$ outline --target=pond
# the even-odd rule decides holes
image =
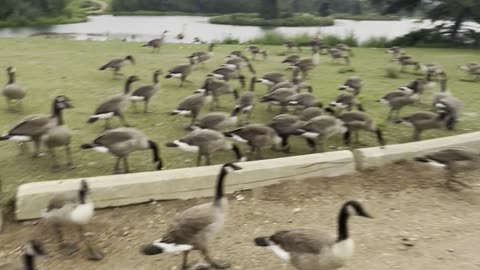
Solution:
[[[432,26],[432,22],[407,19],[396,21],[365,21],[335,20],[335,25],[326,27],[290,27],[268,28],[249,26],[216,25],[208,23],[208,17],[188,16],[122,16],[103,15],[89,17],[89,21],[84,23],[57,25],[45,27],[28,27],[0,29],[0,37],[27,37],[34,36],[59,37],[77,40],[96,40],[101,41],[113,39],[119,39],[127,41],[145,41],[159,36],[164,30],[168,30],[167,42],[176,42],[189,43],[193,41],[194,37],[198,37],[203,41],[208,42],[234,38],[244,42],[261,36],[268,32],[274,31],[289,36],[294,36],[304,34],[315,35],[316,33],[333,34],[340,36],[346,36],[353,32],[360,42],[373,37],[381,37],[394,38],[405,34],[413,30],[424,27]],[[178,33],[183,33],[186,37],[181,41],[175,38]]]

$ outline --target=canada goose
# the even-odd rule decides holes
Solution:
[[[353,77],[348,78],[343,85],[339,87],[339,90],[342,91],[346,91],[351,93],[356,96],[358,96],[359,95],[363,85],[363,81],[360,77],[356,76],[351,76]]]
[[[470,63],[463,65],[459,66],[460,69],[464,71],[468,74],[473,76],[473,80],[477,81],[480,80],[480,64],[478,63]]]
[[[354,56],[353,49],[352,51],[351,47],[345,44],[339,44],[335,45],[335,48],[344,52],[348,53],[348,54],[350,57]]]
[[[238,50],[237,51],[233,51],[228,55],[227,56],[225,59],[225,61],[236,58],[241,58],[246,59],[246,57],[243,53],[242,51]]]
[[[364,111],[364,109],[362,105],[356,96],[348,93],[344,93],[339,95],[336,99],[329,104],[331,107],[335,107],[340,109],[341,110],[345,109],[348,111],[352,111],[353,107],[357,107],[358,112],[359,111]]]
[[[256,80],[257,83],[260,83],[267,86],[269,89],[276,84],[287,81],[287,80],[283,74],[281,73],[267,73],[262,77]]]
[[[180,139],[174,141],[166,144],[167,147],[176,148],[188,152],[197,153],[197,166],[201,166],[202,157],[205,157],[206,161],[206,165],[210,165],[210,155],[217,151],[222,150],[231,150],[234,152],[235,156],[238,161],[246,161],[246,157],[243,157],[238,146],[226,140],[225,136],[221,133],[217,131],[208,129],[202,129],[198,130],[195,130]]]
[[[420,69],[424,72],[426,77],[425,78],[427,82],[430,82],[435,78],[443,74],[445,74],[444,70],[442,69],[440,65],[436,64],[427,64],[425,65],[421,65]]]
[[[263,96],[260,100],[261,103],[269,103],[269,105],[277,105],[280,106],[280,112],[283,113],[287,111],[287,107],[289,104],[289,98],[293,96],[297,93],[296,88],[279,88]]]
[[[187,80],[187,77],[191,74],[193,70],[194,60],[193,58],[189,58],[190,63],[186,64],[178,65],[168,70],[168,74],[164,77],[167,79],[172,78],[176,78],[180,79],[181,83],[180,82],[180,87],[184,87],[184,82],[192,83],[191,81]]]
[[[288,56],[280,63],[287,63],[291,65],[293,65],[299,61],[300,61],[301,57],[300,55],[295,54],[293,55]]]
[[[223,81],[216,80],[212,77],[208,77],[205,81],[204,85],[199,89],[194,92],[197,93],[201,93],[210,92],[214,102],[212,105],[211,110],[220,108],[219,99],[220,96],[225,95],[233,95],[235,101],[238,97],[238,90],[232,88],[227,82]]]
[[[229,173],[235,171],[243,169],[235,164],[227,163],[222,166],[217,179],[216,187],[213,202],[199,205],[190,208],[176,216],[174,220],[171,224],[162,238],[142,247],[141,254],[148,255],[155,255],[164,253],[171,254],[176,254],[183,253],[182,266],[178,269],[185,270],[190,269],[188,265],[188,256],[191,250],[199,250],[207,263],[217,269],[225,269],[230,267],[229,263],[215,260],[210,257],[207,246],[207,241],[211,239],[213,235],[223,229],[228,210],[228,199],[224,197],[224,180]]]
[[[301,121],[308,121],[313,118],[324,114],[324,110],[322,108],[318,107],[310,107],[303,110],[299,117]]]
[[[242,113],[247,114],[247,117],[245,122],[243,123],[247,124],[249,123],[251,116],[251,114],[256,104],[255,88],[256,78],[252,76],[250,84],[249,91],[248,91],[244,93],[237,99],[235,108],[240,108],[241,112]]]
[[[126,81],[123,94],[109,97],[98,106],[94,114],[89,118],[87,122],[91,124],[95,122],[100,119],[105,119],[105,129],[110,129],[110,118],[117,116],[125,127],[131,126],[125,121],[124,113],[127,111],[130,104],[131,90],[131,85],[135,82],[141,80],[136,76],[130,76]]]
[[[102,153],[109,153],[117,158],[113,172],[115,174],[121,173],[120,168],[120,161],[123,160],[124,168],[124,173],[129,173],[128,159],[128,155],[133,152],[137,151],[150,149],[153,154],[153,162],[156,170],[161,170],[163,167],[163,162],[159,154],[159,149],[157,144],[151,140],[141,131],[133,128],[116,128],[105,132],[99,136],[90,143],[84,144],[80,147],[83,149],[90,149]]]
[[[11,103],[14,102],[17,106],[21,106],[21,103],[25,96],[26,96],[26,92],[24,88],[17,84],[16,84],[15,80],[16,70],[14,67],[9,67],[6,69],[8,77],[8,81],[2,91],[3,96],[6,98],[7,106],[8,109],[11,110]]]
[[[390,120],[392,119],[394,113],[396,112],[396,116],[395,119],[398,120],[401,109],[406,106],[414,104],[419,98],[419,95],[415,93],[413,94],[409,94],[408,92],[404,91],[397,90],[389,93],[383,96],[381,99],[377,100],[377,102],[380,102],[390,107],[390,110],[387,119]]]
[[[350,145],[350,134],[348,131],[348,126],[341,120],[333,116],[327,115],[322,115],[311,118],[308,122],[307,121],[304,125],[300,130],[298,130],[300,136],[304,137],[306,140],[313,153],[317,151],[317,141],[320,141],[321,148],[320,151],[323,152],[327,149],[327,142],[330,137],[337,135],[343,135],[344,141],[346,145]]]
[[[460,115],[463,108],[463,102],[457,98],[452,95],[448,90],[446,85],[447,79],[442,77],[440,83],[441,87],[440,92],[435,93],[433,97],[432,105],[435,110],[441,110],[446,111],[448,115],[446,121],[446,126],[448,130],[454,130],[457,123]]]
[[[128,63],[135,64],[135,59],[130,54],[123,59],[114,59],[110,61],[106,64],[99,68],[99,70],[112,70],[113,72],[113,77],[114,79],[118,77],[119,76],[123,76],[123,74],[119,72],[123,67],[127,65]]]
[[[202,40],[198,37],[194,37],[193,42],[193,44],[206,44],[207,42]]]
[[[310,45],[313,53],[316,50],[320,50],[320,47],[324,44],[320,38],[318,37],[316,37],[311,40]]]
[[[290,68],[294,71],[300,72],[302,76],[302,78],[307,78],[308,76],[308,72],[312,70],[320,63],[320,59],[319,52],[318,50],[314,50],[312,58],[307,58],[301,59],[297,62],[290,66]]]
[[[144,47],[152,47],[152,52],[158,52],[161,46],[163,45],[165,37],[168,32],[166,29],[162,34],[163,35],[159,38],[151,40],[147,43],[141,46]]]
[[[391,61],[393,62],[398,60],[398,59],[404,52],[401,47],[397,46],[394,46],[386,50],[386,53],[388,53],[392,55],[392,57]]]
[[[270,236],[264,237],[257,237],[254,241],[256,246],[265,247],[272,250],[278,257],[285,261],[290,262],[297,270],[329,270],[342,268],[353,255],[354,251],[354,243],[349,234],[348,223],[350,216],[359,216],[369,218],[373,218],[365,210],[363,206],[357,201],[347,201],[341,208],[338,217],[338,235],[335,237],[334,235],[314,229],[295,229],[279,231]]]
[[[427,163],[433,167],[438,168],[442,168],[446,169],[447,173],[447,180],[446,185],[451,188],[451,183],[456,183],[461,185],[465,187],[470,187],[470,186],[456,179],[456,174],[462,171],[477,169],[480,167],[480,156],[476,153],[466,149],[458,148],[451,148],[430,153],[424,156],[416,157],[414,161],[425,163]]]
[[[238,57],[226,60],[223,66],[228,68],[238,70],[238,72],[242,72],[242,68],[247,67],[251,74],[254,75],[256,74],[256,71],[248,58],[241,56],[242,57]]]
[[[348,129],[348,133],[352,132],[355,136],[355,142],[358,143],[359,141],[359,131],[365,131],[373,133],[376,135],[378,143],[382,146],[384,146],[385,142],[383,137],[383,133],[381,129],[377,127],[377,126],[370,116],[364,112],[358,111],[353,112],[346,112],[341,114],[337,117],[344,122]],[[345,136],[351,136],[349,134]]]
[[[206,76],[208,77],[212,77],[217,79],[226,81],[227,82],[234,79],[238,79],[240,83],[242,88],[245,88],[246,84],[246,77],[243,75],[241,73],[238,69],[225,66],[218,68]]]
[[[405,86],[400,87],[398,90],[404,91],[408,94],[416,94],[421,95],[427,90],[434,87],[436,83],[431,82],[427,82],[426,80],[422,78],[418,78],[411,82]]]
[[[97,261],[103,259],[103,254],[99,251],[93,249],[85,234],[84,227],[90,222],[94,215],[94,203],[89,198],[90,189],[86,180],[81,180],[80,184],[80,188],[77,194],[73,195],[59,195],[51,199],[48,204],[46,209],[43,210],[41,214],[42,218],[48,222],[53,228],[58,238],[60,248],[70,255],[78,251],[78,247],[74,244],[65,244],[62,231],[62,227],[66,225],[75,225],[77,228],[82,242],[86,243],[88,254],[88,259]]]
[[[191,95],[186,98],[179,104],[175,110],[170,113],[170,115],[181,115],[193,118],[192,119],[189,128],[193,126],[201,110],[204,106],[212,101],[212,96],[210,91],[205,91],[204,93]]]
[[[264,60],[267,58],[268,52],[265,50],[259,49],[261,48],[255,45],[250,45],[245,48],[252,54],[252,59],[255,60],[257,54],[261,54],[262,55]]]
[[[261,124],[250,124],[246,126],[229,132],[224,132],[225,136],[233,139],[239,142],[249,145],[252,153],[256,153],[257,158],[262,159],[261,151],[261,147],[268,146],[275,146],[280,144],[282,140],[277,134],[274,129],[268,126]]]
[[[334,63],[338,63],[339,58],[340,59],[344,59],[346,65],[349,65],[350,63],[350,57],[343,52],[342,50],[335,48],[329,48],[328,51],[330,55],[331,56]]]
[[[195,63],[200,64],[200,63],[204,64],[213,57],[213,50],[215,46],[215,44],[214,43],[210,43],[208,48],[208,52],[195,52],[191,54],[188,58],[193,60]]]
[[[293,41],[289,41],[285,42],[284,46],[286,47],[288,52],[290,52],[293,48],[297,48],[297,49],[300,53],[302,50],[301,46],[297,43]]]
[[[202,129],[223,130],[224,128],[236,126],[238,122],[238,114],[241,109],[237,106],[230,115],[224,112],[214,112],[208,114],[200,120],[198,124],[191,127],[194,129]]]
[[[176,37],[176,39],[181,40],[183,40],[185,37],[186,28],[186,24],[183,24],[182,27],[182,32],[178,33]]]
[[[288,141],[289,137],[303,134],[299,130],[304,127],[305,123],[306,122],[302,121],[296,116],[288,114],[282,114],[274,117],[267,125],[275,130],[282,140],[282,147],[285,152],[289,152],[290,148]]]
[[[401,72],[405,72],[405,68],[408,66],[414,66],[415,70],[419,70],[421,67],[421,66],[418,61],[414,61],[412,57],[406,55],[402,55],[397,58],[398,63],[401,65]]]
[[[12,263],[6,264],[0,264],[0,270],[33,270],[37,269],[35,265],[35,261],[36,257],[46,256],[46,252],[44,248],[42,243],[36,240],[30,240],[25,244],[24,251],[22,257],[22,264],[18,265]]]
[[[424,131],[432,129],[440,129],[444,127],[448,119],[448,112],[444,111],[445,110],[441,110],[437,113],[425,111],[417,112],[405,117],[400,118],[399,120],[395,121],[395,123],[402,124],[413,128],[413,135],[412,140],[417,141],[421,140],[421,135]]]
[[[310,92],[304,92],[302,93],[297,93],[289,97],[288,98],[288,105],[294,107],[296,111],[298,110],[302,110],[309,107],[323,107],[323,104]]]
[[[160,89],[161,84],[160,86],[159,76],[163,74],[161,70],[156,70],[153,74],[153,84],[151,85],[146,85],[141,87],[137,89],[132,93],[130,97],[130,101],[133,103],[135,111],[137,111],[136,108],[136,102],[140,101],[144,102],[144,113],[148,113],[148,105],[150,100]]]
[[[40,145],[42,141],[42,136],[46,134],[49,130],[57,125],[60,121],[62,109],[71,108],[70,100],[63,96],[58,96],[53,100],[52,115],[31,115],[26,117],[15,126],[6,134],[0,137],[0,141],[17,141],[22,145],[23,143],[32,141],[34,142],[35,150],[33,157],[38,157],[40,154]]]
[[[295,77],[292,79],[279,82],[273,85],[269,88],[268,92],[272,92],[278,89],[283,88],[293,88],[298,94],[301,90],[306,89],[310,93],[314,92],[313,91],[313,87],[309,84],[305,82],[302,79]]]

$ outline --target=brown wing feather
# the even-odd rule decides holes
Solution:
[[[295,229],[291,230],[280,231],[271,236],[270,240],[279,245],[283,249],[288,252],[305,253],[312,253],[316,254],[320,253],[323,248],[331,246],[335,243],[335,238],[329,234],[315,230],[309,229]]]
[[[101,104],[100,104],[98,108],[96,109],[95,114],[100,114],[105,113],[114,112],[119,109],[119,105],[123,102],[127,101],[126,100],[124,95],[119,95],[111,97],[105,101]]]
[[[50,116],[46,115],[33,115],[25,118],[19,123],[9,131],[9,135],[25,135],[29,136],[41,134],[44,130],[43,127],[47,128],[46,127],[49,123],[51,119]]]
[[[94,140],[94,143],[99,145],[108,146],[118,143],[124,142],[130,140],[134,138],[134,135],[130,133],[123,130],[110,130],[101,135]]]

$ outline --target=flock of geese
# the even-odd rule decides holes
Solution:
[[[353,55],[352,49],[342,43],[330,48],[317,38],[312,41],[312,56],[304,58],[297,54],[289,55],[281,62],[288,65],[290,76],[276,72],[269,73],[258,76],[251,60],[261,55],[263,61],[268,61],[268,51],[252,44],[245,49],[252,55],[250,60],[242,51],[234,51],[225,57],[223,65],[210,72],[199,89],[179,103],[171,112],[171,116],[183,116],[191,118],[187,134],[164,145],[197,154],[197,166],[203,162],[210,164],[211,155],[218,151],[232,151],[237,162],[247,160],[237,143],[246,144],[257,158],[262,158],[262,149],[269,147],[286,152],[290,151],[289,136],[302,136],[313,152],[326,150],[328,139],[339,135],[348,147],[352,144],[352,135],[357,143],[360,132],[373,133],[381,147],[385,145],[383,132],[363,108],[359,98],[362,92],[363,80],[355,76],[348,78],[339,89],[340,93],[335,100],[324,105],[313,93],[313,88],[307,81],[315,67],[320,64],[320,55],[329,54],[335,63],[342,59],[349,64]],[[149,101],[161,91],[160,76],[179,79],[181,87],[190,82],[188,78],[198,65],[204,65],[212,58],[215,45],[210,43],[207,51],[194,53],[188,56],[188,63],[176,66],[163,73],[160,69],[153,72],[153,83],[133,90],[132,85],[140,79],[134,75],[126,78],[124,92],[101,101],[86,122],[92,124],[100,120],[105,123],[105,131],[93,141],[81,145],[81,149],[90,149],[115,156],[114,173],[129,172],[128,155],[134,151],[151,150],[155,169],[162,170],[163,164],[158,144],[150,139],[140,130],[130,127],[125,115],[131,104],[135,111],[137,103],[144,103],[144,114],[149,112]],[[389,106],[388,118],[393,122],[405,124],[413,129],[412,140],[420,140],[422,132],[431,129],[455,129],[464,104],[447,90],[447,73],[438,65],[421,65],[397,46],[386,50],[403,68],[412,66],[423,71],[426,75],[379,98],[378,102]],[[207,244],[214,234],[222,229],[227,213],[228,201],[223,192],[224,180],[228,174],[242,169],[238,164],[228,163],[222,165],[218,176],[213,202],[193,207],[176,216],[163,236],[140,248],[143,255],[170,254],[183,254],[181,269],[224,269],[230,267],[229,263],[214,259],[209,253]],[[276,255],[300,270],[326,270],[341,268],[353,254],[354,244],[349,235],[348,221],[351,216],[371,217],[358,201],[348,201],[341,206],[338,216],[337,235],[309,229],[296,229],[279,231],[270,236],[256,237],[253,242],[256,246],[269,249]],[[29,115],[0,138],[1,141],[17,141],[22,149],[26,142],[33,142],[35,149],[34,155],[39,156],[41,144],[48,149],[53,162],[51,171],[62,170],[55,153],[55,148],[64,147],[67,155],[67,168],[73,168],[70,144],[72,133],[64,124],[62,112],[74,106],[68,97],[61,95],[53,99],[51,115]],[[53,198],[41,216],[49,223],[57,236],[62,251],[71,255],[79,250],[78,245],[65,242],[62,229],[66,225],[75,225],[91,260],[101,260],[104,254],[93,247],[83,231],[94,215],[94,204],[89,198],[90,189],[87,180],[82,180],[76,196],[60,196]],[[447,185],[454,183],[469,187],[454,176],[462,170],[478,168],[480,157],[470,150],[453,148],[415,158],[416,162],[427,163],[435,167],[447,168]],[[2,92],[11,111],[20,111],[27,91],[15,82],[16,69],[10,66],[7,71],[9,81]],[[400,118],[401,109],[418,103],[425,91],[432,87],[434,80],[439,82],[441,90],[434,94],[431,111],[422,111]],[[26,243],[23,263],[20,269],[35,269],[34,257],[46,254],[40,242],[33,240]],[[266,124],[249,122],[257,103],[265,103],[270,110],[277,105],[281,111]],[[114,78],[123,77],[122,68],[131,63],[135,63],[134,57],[130,55],[120,59],[114,59],[102,66],[99,70],[112,70]],[[207,264],[188,265],[188,254],[195,249],[201,253]],[[236,104],[230,112],[219,111],[222,96],[232,96]],[[467,64],[459,68],[479,78],[480,64]],[[266,85],[267,93],[257,100],[256,84]],[[118,117],[124,127],[111,129],[110,119]],[[229,83],[237,79],[241,86],[250,89],[241,93]],[[158,50],[162,42],[153,40],[145,45]],[[289,52],[300,47],[292,41],[285,44]],[[208,105],[212,111],[199,120],[200,112]],[[13,265],[0,265],[0,269],[18,269]],[[244,74],[244,69],[251,73],[250,79]]]

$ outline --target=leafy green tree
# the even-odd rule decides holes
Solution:
[[[274,19],[279,17],[279,9],[278,0],[261,0],[260,15],[262,18],[267,19]]]
[[[321,16],[325,16],[323,17],[329,16],[331,15],[330,4],[329,2],[322,2],[318,11],[320,15]]]

